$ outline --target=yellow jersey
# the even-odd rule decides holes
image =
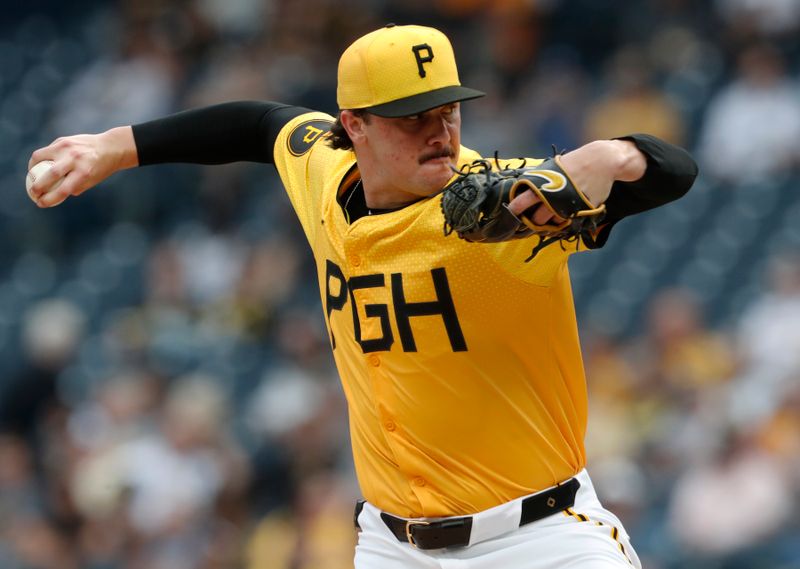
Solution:
[[[357,168],[354,152],[332,149],[325,140],[333,118],[320,112],[297,116],[285,125],[274,144],[274,161],[313,252],[318,273],[321,300],[335,360],[346,397],[356,472],[364,497],[380,509],[402,517],[464,516],[556,484],[578,473],[585,465],[584,437],[587,420],[587,393],[567,264],[572,247],[549,246],[526,264],[535,240],[526,239],[494,244],[470,243],[444,233],[439,194],[394,211],[360,218],[349,224],[337,197]],[[462,146],[459,162],[470,163],[480,155]]]

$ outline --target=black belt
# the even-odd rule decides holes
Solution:
[[[408,543],[420,549],[435,549],[468,545],[473,521],[471,516],[449,518],[437,521],[408,520],[396,517],[386,513],[381,513],[381,518],[392,533],[399,541]],[[575,497],[580,484],[575,477],[557,486],[524,499],[521,508],[520,526],[534,522],[574,506]],[[360,502],[356,507],[356,519],[364,504]]]

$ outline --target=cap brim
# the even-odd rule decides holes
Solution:
[[[475,89],[459,86],[450,86],[366,108],[367,111],[378,116],[389,118],[393,118],[419,114],[443,105],[482,97],[486,94]]]

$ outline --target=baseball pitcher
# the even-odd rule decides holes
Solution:
[[[486,159],[461,144],[461,103],[484,94],[461,85],[451,44],[443,33],[427,27],[390,25],[359,38],[341,56],[338,72],[338,116],[273,102],[234,102],[185,112],[142,124],[115,128],[101,134],[66,137],[32,153],[31,166],[50,159],[54,164],[30,188],[39,207],[50,207],[93,186],[120,169],[170,162],[213,164],[244,160],[275,164],[316,259],[322,310],[347,401],[356,471],[364,499],[355,506],[355,524],[360,534],[354,560],[357,569],[640,568],[640,563],[619,520],[599,503],[585,465],[584,437],[587,421],[587,394],[567,265],[570,254],[603,246],[618,220],[679,198],[691,187],[698,170],[687,152],[643,133],[595,142],[549,159]]]

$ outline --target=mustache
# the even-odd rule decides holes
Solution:
[[[440,150],[431,152],[422,156],[419,160],[419,165],[430,160],[444,157],[453,158],[455,155],[454,149],[450,146],[446,146]]]

